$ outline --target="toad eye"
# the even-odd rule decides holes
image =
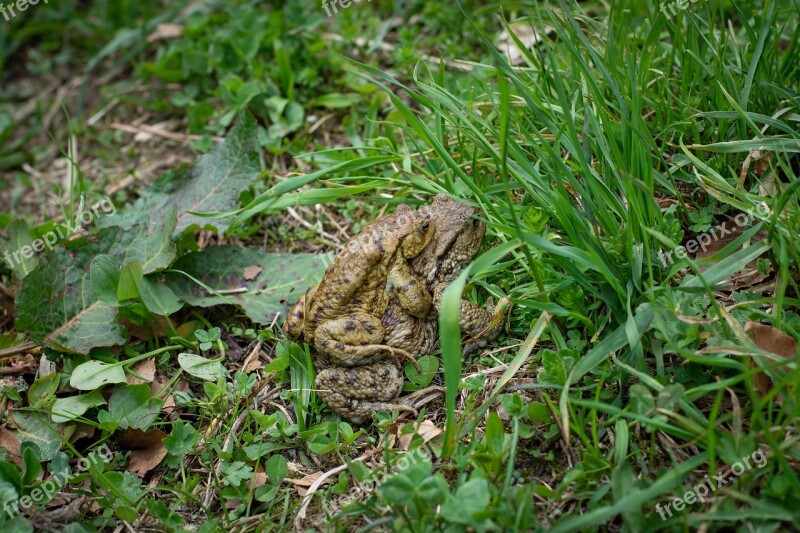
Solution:
[[[480,224],[480,220],[476,218],[475,217],[472,221],[472,224],[474,228],[477,228]]]

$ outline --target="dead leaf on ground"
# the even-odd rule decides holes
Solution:
[[[95,431],[95,427],[88,424],[81,423],[77,423],[76,427],[74,432],[70,438],[70,442],[73,443],[83,438],[90,438],[94,435]]]
[[[402,431],[402,428],[410,424],[405,424],[399,427],[397,435],[399,448],[405,451],[408,451],[415,433],[422,437],[423,443],[426,443],[433,439],[442,433],[442,430],[429,420],[424,420],[419,426],[414,433],[406,433]]]
[[[497,47],[506,57],[511,65],[516,65],[522,63],[525,56],[523,52],[507,28],[497,38]],[[544,40],[538,31],[534,30],[530,23],[521,22],[509,25],[510,29],[524,47],[529,50]],[[549,27],[545,29],[544,34],[549,33],[554,30]]]
[[[131,368],[132,372],[140,375],[145,378],[146,382],[151,383],[154,379],[156,370],[155,359],[151,358],[135,365]],[[145,382],[131,374],[128,374],[127,379],[128,384],[133,385],[141,384]]]
[[[246,358],[243,364],[243,370],[248,374],[260,369],[263,368],[263,364],[260,358],[261,352],[262,343],[258,342],[251,352]]]
[[[124,449],[132,450],[129,463],[127,469],[142,477],[157,466],[164,458],[168,453],[162,442],[168,435],[159,429],[151,429],[146,432],[132,428],[125,431],[121,436],[119,440],[120,446]]]
[[[770,169],[770,164],[773,157],[773,152],[757,150],[749,152],[742,165],[739,176],[739,181],[744,184],[748,173],[752,169],[753,175],[757,178],[763,178]],[[775,192],[763,190],[766,194],[760,194],[763,196],[771,196],[770,192]],[[774,182],[774,176],[766,176],[772,177]]]
[[[41,378],[50,374],[54,373],[56,370],[56,365],[48,359],[46,355],[42,354],[40,358],[39,363],[39,368],[37,374],[37,378]]]
[[[297,487],[299,496],[304,496],[308,488],[312,486],[316,480],[324,474],[322,471],[318,471],[307,475],[302,478],[298,479],[287,478],[285,481],[293,484]],[[328,482],[329,480],[324,481]]]
[[[180,37],[182,34],[182,26],[170,23],[163,23],[158,25],[154,31],[148,36],[148,42],[154,42],[160,40],[166,40]]]
[[[174,392],[187,392],[189,389],[188,383],[184,380],[180,379],[172,394],[167,395],[164,399],[164,404],[162,407],[162,412],[166,412],[168,413],[174,410],[176,405],[174,398]],[[161,392],[170,380],[160,371],[158,371],[154,379],[150,384],[151,396],[156,397],[162,397]]]
[[[251,265],[253,266],[246,267],[243,272],[243,278],[248,281],[251,281],[257,278],[259,274],[263,271],[263,267],[256,265]]]
[[[794,338],[783,332],[770,326],[756,322],[752,321],[746,323],[745,330],[756,345],[761,350],[776,354],[789,359],[797,356],[797,344]],[[772,389],[772,381],[766,373],[762,371],[754,376],[754,384],[758,393],[763,397]],[[787,366],[780,367],[781,372],[790,372],[791,368]],[[753,369],[757,366],[754,359],[750,358],[750,364]]]
[[[264,365],[259,358],[253,358],[245,365],[244,369],[245,373],[249,374],[257,370],[262,369]]]
[[[746,226],[740,226],[733,220],[729,220],[703,234],[712,239],[705,249],[701,247],[696,250],[695,261],[705,260],[709,267],[717,262],[706,260],[713,256],[742,235],[747,228]],[[765,280],[769,276],[759,271],[757,266],[759,258],[756,258],[739,271],[733,274],[720,284],[725,285],[731,284],[727,290],[737,290],[755,285]],[[752,245],[761,241],[766,237],[766,233],[762,229],[750,239],[749,244]],[[700,265],[701,272],[707,268]],[[693,240],[700,242],[697,235]],[[687,248],[689,252],[693,250]]]
[[[5,360],[6,365],[0,367],[2,375],[11,376],[36,371],[36,359],[29,353],[14,356]]]
[[[19,467],[22,467],[21,450],[21,443],[15,433],[5,428],[0,428],[0,446],[8,451],[8,459]]]
[[[143,327],[135,324],[124,317],[120,318],[120,322],[124,327],[130,337],[136,339],[148,341],[152,338],[154,334],[160,338],[167,338],[167,332],[171,331],[169,323],[164,316],[157,315]]]
[[[264,485],[269,481],[267,475],[261,466],[260,466],[254,475],[253,483],[254,488]]]

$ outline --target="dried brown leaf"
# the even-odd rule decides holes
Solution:
[[[705,233],[713,240],[704,248],[700,248],[696,250],[695,260],[708,259],[740,237],[747,228],[737,225],[732,219],[715,228],[712,232]],[[756,258],[739,271],[735,273],[722,283],[731,284],[730,289],[735,290],[756,285],[768,277],[758,270],[758,258]],[[763,231],[759,231],[750,240],[750,246],[763,240],[766,235]],[[706,263],[714,264],[713,260]],[[706,269],[701,266],[701,271]]]
[[[21,443],[15,433],[5,428],[0,427],[0,446],[8,451],[8,457],[15,465],[22,467],[21,450]]]
[[[269,481],[268,477],[263,468],[259,467],[257,471],[254,475],[254,488],[264,485]]]
[[[156,370],[155,359],[153,358],[141,362],[133,366],[131,370],[135,373],[140,375],[146,379],[146,382],[150,383],[154,380]],[[128,384],[133,385],[141,384],[145,382],[138,378],[128,373],[127,380]]]
[[[303,490],[312,486],[316,480],[324,474],[322,471],[318,471],[311,474],[309,474],[299,479],[295,479],[289,478],[285,480],[293,484],[298,487],[299,492],[303,495],[306,492]]]
[[[407,451],[409,448],[414,434],[419,434],[422,438],[425,444],[442,433],[442,430],[436,426],[431,420],[424,420],[419,426],[414,433],[405,433],[401,431],[398,432],[398,442],[400,449]]]
[[[257,265],[253,265],[248,267],[244,268],[243,274],[243,278],[248,281],[251,281],[257,278],[257,277],[263,270],[262,266]]]
[[[77,423],[76,427],[74,432],[70,438],[70,442],[74,443],[80,439],[85,438],[90,438],[94,435],[95,431],[95,427],[88,424],[81,423]]]
[[[132,450],[129,463],[127,469],[142,477],[157,466],[168,453],[163,444],[163,440],[168,435],[159,429],[151,429],[146,432],[138,429],[130,428],[122,434],[119,440],[120,446],[124,449]]]
[[[794,358],[797,354],[797,344],[794,338],[783,332],[770,326],[756,322],[751,321],[746,323],[745,330],[756,345],[761,350],[776,354],[786,358]],[[765,395],[772,389],[772,382],[768,375],[764,372],[760,372],[754,376],[754,385],[761,396]],[[791,370],[788,366],[782,367],[783,371],[788,372]],[[755,368],[755,361],[751,359],[751,366]]]
[[[182,34],[182,26],[177,24],[167,23],[163,23],[158,25],[154,31],[148,36],[148,41],[151,42],[176,38],[180,37]]]

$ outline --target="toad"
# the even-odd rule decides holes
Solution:
[[[415,356],[431,353],[438,344],[438,313],[443,292],[473,258],[481,246],[485,232],[485,224],[477,218],[478,210],[440,194],[436,196],[431,204],[416,211],[423,220],[430,220],[435,228],[432,239],[421,251],[415,246],[412,254],[397,254],[389,261],[404,272],[403,281],[399,284],[388,276],[384,296],[388,296],[388,304],[379,318],[380,328],[371,320],[364,322],[374,325],[374,342],[384,345],[383,355],[395,350]],[[366,423],[374,410],[392,410],[415,411],[404,398],[404,403],[392,403],[401,393],[403,382],[402,366],[398,357],[366,360],[361,365],[341,364],[322,353],[314,360],[318,373],[315,385],[319,395],[335,412],[355,423]],[[468,301],[461,301],[460,325],[465,337],[465,353],[472,353],[496,337],[500,330],[507,302],[503,301],[496,309],[490,304],[487,311]],[[427,305],[427,312],[419,314],[426,306],[420,305],[415,307],[409,303],[426,298],[421,295],[432,295],[432,305]],[[372,228],[379,230],[387,225],[379,225]],[[401,265],[410,257],[410,265]],[[317,297],[312,288],[310,297]],[[421,244],[424,240],[417,239],[416,243]],[[397,290],[398,285],[406,290]]]

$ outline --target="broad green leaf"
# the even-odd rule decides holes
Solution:
[[[405,366],[405,372],[411,382],[411,385],[405,383],[404,390],[419,390],[428,386],[435,376],[439,369],[439,359],[434,356],[424,356],[416,360],[422,371],[421,373],[410,363]]]
[[[288,472],[288,467],[286,459],[282,456],[277,454],[270,457],[267,461],[265,467],[265,471],[268,476],[271,483],[276,486],[280,484],[286,476]]]
[[[57,423],[63,423],[80,417],[84,415],[88,409],[101,405],[103,405],[107,402],[98,389],[89,393],[62,398],[57,399],[52,408],[51,412],[52,420]]]
[[[89,361],[80,365],[73,370],[70,380],[70,385],[79,390],[94,390],[108,384],[121,383],[126,383],[126,375],[121,365],[105,363],[100,361]]]
[[[281,450],[287,449],[289,445],[273,442],[263,442],[256,444],[248,445],[243,448],[245,454],[250,461],[256,461],[265,455]]]
[[[90,281],[95,298],[104,305],[115,307],[119,305],[117,294],[120,278],[120,269],[116,258],[109,255],[103,254],[94,258],[90,267]]]
[[[261,324],[271,324],[278,313],[284,313],[309,286],[319,282],[328,263],[328,257],[314,254],[272,254],[253,249],[228,246],[216,246],[197,253],[188,254],[178,259],[167,274],[167,286],[183,301],[193,306],[206,307],[225,304],[239,306],[252,321]],[[215,294],[190,278],[200,281],[209,288],[223,294]],[[246,269],[255,270],[250,276],[246,275]]]
[[[182,304],[171,289],[165,285],[157,282],[152,278],[145,277],[141,281],[139,291],[142,302],[152,313],[165,316],[171,315],[181,309]]]
[[[39,448],[41,461],[47,461],[53,459],[61,448],[63,437],[62,433],[63,427],[46,419],[37,413],[16,411],[12,415],[14,422],[19,429],[16,436],[23,442],[34,442]]]
[[[194,354],[182,353],[178,357],[178,361],[182,369],[191,375],[207,381],[215,382],[221,377],[225,377],[225,370],[223,366],[220,362],[213,361]]]
[[[489,503],[490,497],[490,492],[487,479],[479,478],[475,478],[465,483],[458,488],[454,496],[450,496],[447,501],[443,504],[441,510],[442,516],[451,522],[467,525],[472,524],[477,521],[472,517],[477,513],[485,509]]]
[[[7,231],[9,236],[9,240],[0,240],[0,252],[8,267],[12,269],[20,280],[25,278],[38,265],[38,260],[35,249],[31,246],[34,241],[29,228],[26,222],[20,220],[12,223],[8,226]]]
[[[37,445],[29,441],[22,443],[21,450],[24,467],[22,481],[23,485],[29,485],[34,482],[41,472],[42,471],[40,458],[39,457],[40,453]]]
[[[38,408],[47,403],[48,399],[54,395],[58,387],[60,379],[60,374],[56,373],[52,373],[38,379],[33,383],[28,391],[28,405],[34,408]]]
[[[237,207],[241,193],[256,181],[261,171],[256,150],[257,124],[248,111],[240,115],[224,142],[216,146],[211,152],[200,157],[192,168],[168,172],[151,184],[136,202],[128,206],[112,219],[100,219],[103,225],[118,225],[124,229],[131,228],[144,222],[155,223],[177,206],[177,224],[172,235],[177,236],[189,227],[213,228],[222,233],[230,226],[231,217],[211,219],[202,217],[192,213],[212,213],[228,211]]]
[[[139,288],[144,275],[142,267],[139,263],[134,261],[124,266],[120,272],[119,283],[117,289],[117,297],[120,302],[139,298]]]
[[[19,498],[20,494],[17,490],[17,486],[22,486],[21,478],[17,484],[2,479],[4,478],[3,465],[9,465],[9,468],[12,468],[18,478],[19,476],[19,472],[15,467],[11,466],[11,463],[0,462],[0,501],[6,502],[10,502]],[[10,524],[6,523],[6,527],[10,527]],[[32,526],[28,531],[33,531]]]
[[[149,384],[141,384],[139,385],[128,385],[117,389],[109,399],[109,411],[113,419],[117,421],[121,429],[135,428],[145,430],[155,421],[163,405],[162,401],[151,397]]]
[[[166,267],[174,258],[175,246],[170,240],[176,219],[167,217],[154,226],[138,225],[128,230],[117,227],[103,229],[88,240],[69,241],[56,247],[53,253],[41,259],[40,264],[27,278],[16,304],[19,315],[17,328],[29,332],[33,339],[63,351],[87,354],[92,348],[123,344],[126,338],[124,328],[117,322],[117,308],[103,302],[110,297],[106,294],[101,302],[98,298],[91,284],[91,264],[98,255],[112,255],[120,264],[139,263],[144,274]],[[103,279],[104,288],[108,280]]]

